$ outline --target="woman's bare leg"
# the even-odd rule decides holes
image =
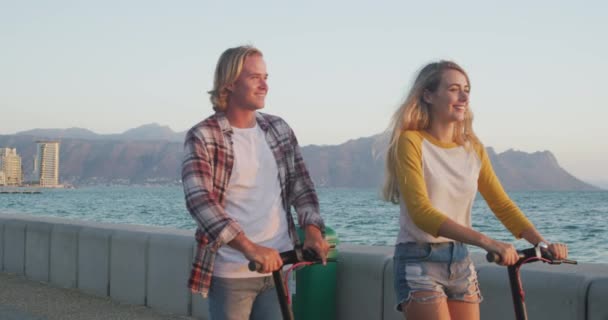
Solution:
[[[451,320],[446,297],[442,296],[437,297],[439,294],[435,292],[414,292],[410,301],[403,303],[402,308],[404,317],[408,320]],[[428,298],[433,297],[432,300]]]
[[[452,320],[479,320],[480,318],[479,304],[477,303],[450,300],[447,303],[450,316]]]

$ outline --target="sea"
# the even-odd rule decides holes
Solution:
[[[182,229],[195,229],[196,225],[186,209],[182,189],[178,186],[135,187],[131,186],[97,186],[72,189],[39,189],[41,194],[0,194],[0,213],[25,214],[112,223],[163,226]],[[570,257],[581,262],[594,263],[608,263],[608,191],[556,192],[527,191],[523,192],[508,192],[511,197],[548,241],[566,243],[569,247]],[[388,246],[394,245],[399,226],[399,206],[381,200],[380,191],[376,189],[335,188],[317,188],[321,211],[327,225],[335,230],[340,243]],[[474,203],[472,221],[475,229],[499,240],[513,243],[516,247],[522,249],[530,246],[523,240],[515,240],[490,211],[482,197],[478,195]],[[472,252],[483,252],[480,248],[470,247]]]

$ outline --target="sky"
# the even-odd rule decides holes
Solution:
[[[0,134],[10,134],[34,128],[86,128],[100,134],[117,133],[148,123],[165,125],[182,132],[212,113],[207,91],[211,89],[214,69],[220,54],[229,47],[251,43],[262,50],[268,67],[270,89],[264,111],[281,116],[294,128],[301,145],[330,145],[380,133],[387,128],[390,117],[404,98],[415,74],[426,63],[443,59],[454,60],[466,69],[471,80],[471,107],[475,115],[474,128],[483,143],[499,152],[512,149],[528,152],[550,150],[566,170],[585,181],[608,185],[608,125],[608,40],[608,3],[598,1],[381,1],[168,1],[140,0],[68,1],[0,1]]]

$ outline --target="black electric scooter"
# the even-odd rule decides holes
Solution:
[[[528,320],[524,296],[519,270],[523,264],[539,261],[551,264],[559,264],[563,263],[572,264],[577,264],[577,261],[565,259],[561,260],[554,259],[546,246],[540,246],[538,245],[532,248],[517,251],[520,258],[515,265],[508,266],[508,273],[513,301],[516,320]],[[498,263],[501,261],[501,257],[496,253],[488,252],[486,256],[487,261]]]
[[[283,262],[283,265],[292,264],[296,264],[302,262],[308,262],[308,264],[322,263],[321,258],[317,255],[315,251],[307,249],[303,250],[301,244],[292,250],[280,253],[280,256]],[[285,287],[281,268],[272,272],[274,282],[282,314],[284,320],[293,320],[294,318],[292,310],[288,302],[289,298]],[[250,271],[257,271],[262,267],[254,261],[250,261],[248,267]]]

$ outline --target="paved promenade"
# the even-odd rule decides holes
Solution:
[[[7,320],[100,320],[110,319],[115,320],[125,319],[134,320],[142,319],[157,320],[191,320],[195,318],[166,314],[162,314],[142,306],[124,305],[108,299],[85,294],[75,289],[62,289],[50,286],[49,284],[28,280],[20,276],[12,275],[0,272],[0,319]]]

